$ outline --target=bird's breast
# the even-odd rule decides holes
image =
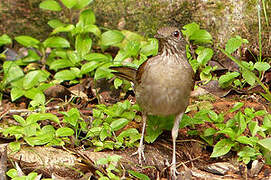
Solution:
[[[193,86],[193,78],[192,80],[193,72],[191,67],[188,63],[188,66],[178,62],[162,61],[158,61],[152,60],[147,63],[144,68],[141,78],[140,84],[137,84],[135,88],[137,101],[144,111],[147,113],[155,115],[166,115],[177,114],[186,110],[191,90]]]

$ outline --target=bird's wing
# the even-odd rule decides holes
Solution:
[[[115,72],[111,72],[115,75],[120,78],[125,79],[132,82],[135,82],[136,78],[137,70],[133,68],[125,66],[119,66],[117,67],[110,67],[110,69],[117,71]]]

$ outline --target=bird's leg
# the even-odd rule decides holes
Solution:
[[[179,125],[180,122],[184,113],[183,112],[179,114],[175,117],[174,125],[172,129],[172,134],[173,148],[172,163],[170,169],[170,174],[172,178],[172,179],[176,179],[176,174],[178,173],[176,169],[176,140],[178,135]]]
[[[143,124],[141,136],[140,143],[137,151],[131,155],[135,155],[138,154],[139,164],[142,165],[142,158],[145,162],[144,149],[144,143],[143,145],[144,139],[144,135],[146,123],[147,115],[145,114],[143,114]]]

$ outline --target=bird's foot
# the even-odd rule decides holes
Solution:
[[[139,146],[137,151],[132,154],[132,156],[139,154],[138,155],[138,160],[140,165],[142,165],[142,160],[145,161],[144,150],[144,145],[140,146]]]
[[[177,170],[176,168],[176,164],[174,163],[172,163],[170,167],[170,175],[172,180],[177,180],[177,175],[180,174]]]

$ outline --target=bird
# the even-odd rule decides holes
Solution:
[[[193,81],[194,72],[188,61],[186,54],[186,41],[179,28],[168,26],[160,28],[155,36],[159,41],[159,51],[157,55],[150,58],[140,65],[138,69],[125,66],[111,67],[113,74],[120,78],[123,78],[133,82],[136,100],[142,110],[142,116],[143,124],[140,141],[138,149],[134,154],[138,154],[140,164],[142,164],[142,159],[145,160],[144,153],[144,147],[143,140],[145,131],[147,116],[150,115],[164,116],[175,115],[174,125],[171,132],[173,145],[172,162],[170,168],[170,174],[172,179],[176,179],[177,175],[176,164],[176,141],[178,134],[179,124],[189,103],[190,94],[194,86],[194,79]]]

